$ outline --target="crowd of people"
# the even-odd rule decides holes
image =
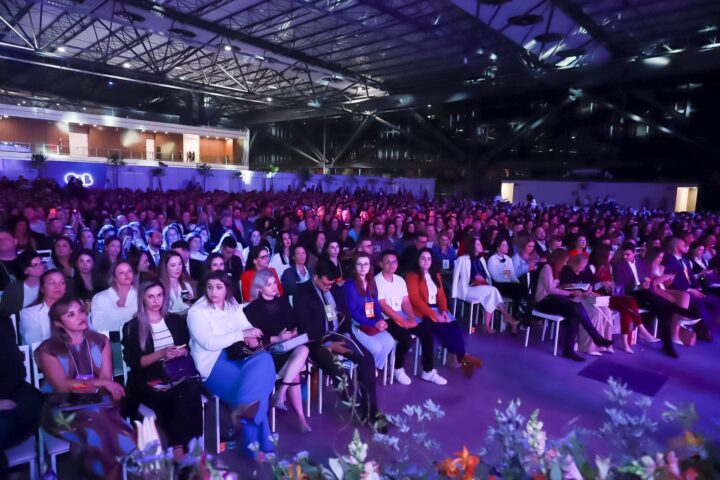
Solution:
[[[448,383],[436,362],[439,347],[469,379],[484,362],[466,347],[465,328],[455,319],[453,306],[465,302],[482,307],[482,333],[492,336],[496,311],[512,335],[532,322],[532,310],[564,316],[563,356],[576,361],[613,351],[616,321],[619,333],[617,347],[632,355],[635,341],[662,342],[661,352],[677,359],[676,344],[709,341],[720,311],[717,241],[720,225],[718,214],[633,210],[602,202],[584,206],[513,204],[459,198],[417,199],[408,194],[388,195],[361,190],[324,193],[318,190],[267,192],[89,190],[74,182],[63,188],[50,181],[0,180],[0,325],[3,369],[0,378],[0,451],[22,440],[40,424],[51,434],[75,444],[87,471],[96,476],[118,477],[120,459],[134,448],[133,432],[121,418],[137,416],[140,403],[155,411],[164,443],[181,460],[191,439],[202,434],[201,392],[215,395],[232,410],[245,455],[262,460],[271,449],[268,408],[289,411],[304,434],[313,431],[303,413],[301,383],[308,361],[340,384],[354,385],[340,360],[351,362],[357,374],[357,390],[341,392],[356,399],[361,421],[387,429],[375,395],[378,372],[388,368],[396,383],[411,386],[407,356],[416,337],[421,349],[421,379],[442,387]],[[31,345],[44,381],[45,403],[25,380],[17,344]],[[72,417],[71,428],[58,412],[75,402],[88,403]],[[130,371],[124,386],[113,377],[113,366],[124,361]],[[113,343],[104,332],[120,332],[121,343]]]

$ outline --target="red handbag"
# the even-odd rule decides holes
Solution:
[[[362,325],[359,325],[358,327],[360,331],[361,331],[367,335],[372,336],[377,335],[381,331],[375,327],[366,326]]]

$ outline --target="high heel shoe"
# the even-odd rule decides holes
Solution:
[[[306,424],[305,426],[301,426],[300,429],[301,434],[307,434],[312,432],[312,430],[311,426]]]
[[[288,408],[285,402],[285,401],[280,399],[278,393],[280,393],[276,391],[273,395],[272,400],[272,405],[273,405],[275,409],[283,411],[288,411]]]
[[[603,347],[609,347],[613,345],[613,341],[612,340],[601,337],[593,340],[593,342],[596,346]]]

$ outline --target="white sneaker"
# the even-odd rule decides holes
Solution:
[[[405,372],[404,368],[394,369],[394,378],[396,382],[402,385],[409,385],[411,384],[411,380],[409,376]]]
[[[447,381],[445,378],[438,374],[437,370],[433,369],[432,371],[428,372],[422,372],[421,377],[424,380],[428,381],[437,385],[446,385]]]

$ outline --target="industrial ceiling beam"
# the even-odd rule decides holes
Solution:
[[[605,45],[614,56],[621,58],[630,54],[632,50],[625,44],[618,42],[601,27],[595,23],[592,17],[585,13],[583,9],[576,3],[572,0],[551,0],[551,2],[565,13],[569,17],[580,26],[585,29],[592,38]]]

